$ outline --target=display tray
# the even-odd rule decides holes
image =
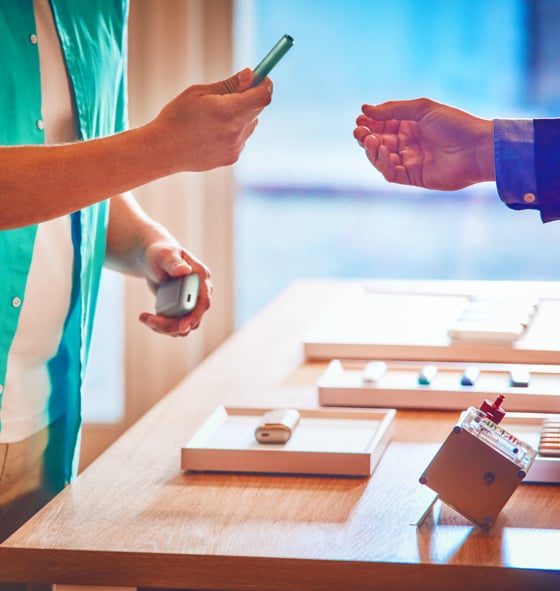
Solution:
[[[560,421],[560,415],[549,414],[545,413],[518,413],[512,412],[507,414],[500,425],[519,439],[532,446],[533,448],[538,449],[542,426],[544,421],[551,418],[558,418]],[[558,457],[542,456],[538,454],[522,483],[539,483],[560,484],[560,441],[559,443],[559,453]]]
[[[485,364],[479,363],[475,365],[479,370],[479,375],[472,386],[461,385],[461,379],[466,369],[474,365],[469,363],[422,361],[385,361],[387,368],[377,382],[370,384],[363,382],[363,373],[368,360],[332,360],[317,383],[319,402],[322,406],[376,408],[382,407],[420,409],[462,410],[471,406],[478,407],[485,398],[495,399],[498,394],[504,394],[506,399],[503,407],[510,411],[545,412],[560,412],[560,365]],[[527,387],[510,386],[510,372],[517,373],[517,369],[529,371],[530,379]],[[430,385],[419,384],[420,370],[431,365],[438,370]]]
[[[227,407],[218,407],[181,451],[181,468],[186,471],[210,471],[355,476],[367,477],[372,473],[391,437],[393,419],[396,413],[395,409],[370,409],[366,410],[336,409],[299,410],[301,418],[289,441],[283,444],[257,443],[254,432],[263,414],[271,409]]]
[[[304,337],[304,352],[307,359],[329,360],[335,358],[436,360],[449,361],[560,364],[557,336],[560,332],[560,285],[554,283],[494,282],[461,282],[461,286],[455,287],[453,282],[388,282],[383,286],[375,282],[356,283],[353,289],[348,289],[341,298],[310,330]]]

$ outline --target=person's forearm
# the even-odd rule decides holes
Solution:
[[[45,221],[80,209],[91,204],[128,191],[149,181],[181,171],[202,171],[233,164],[237,159],[247,139],[255,129],[258,115],[271,100],[272,87],[269,83],[251,87],[252,72],[247,68],[227,80],[205,85],[193,85],[169,102],[152,122],[138,128],[104,138],[57,146],[31,146],[0,147],[0,230],[14,228]]]
[[[26,146],[0,147],[0,229],[9,229],[33,224],[67,214],[104,199],[124,192],[162,176],[175,172],[152,136],[152,132],[148,125],[105,138],[56,146]]]
[[[124,194],[111,199],[109,223],[107,235],[106,266],[117,271],[136,276],[145,276],[145,253],[147,246],[157,241],[175,241],[167,229],[150,218],[139,205],[131,194]]]

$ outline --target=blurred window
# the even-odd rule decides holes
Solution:
[[[499,201],[494,184],[483,184],[454,194],[390,185],[373,169],[351,135],[362,104],[424,96],[459,107],[483,117],[531,117],[560,115],[560,72],[558,68],[560,4],[553,0],[422,0],[236,0],[236,66],[254,65],[285,32],[295,37],[295,45],[270,75],[274,83],[274,100],[260,118],[258,126],[236,166],[239,193],[236,210],[237,322],[240,326],[293,279],[298,277],[556,280],[560,275],[556,255],[560,246],[560,227],[555,223],[543,225],[536,212],[512,212]]]

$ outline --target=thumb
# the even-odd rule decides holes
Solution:
[[[159,272],[158,274],[163,276],[163,281],[167,278],[174,278],[193,272],[192,266],[184,258],[181,251],[177,249],[170,249],[166,251],[162,250],[156,262]]]
[[[171,277],[177,277],[182,275],[191,273],[193,270],[192,266],[185,260],[181,257],[175,256],[171,256],[162,261],[162,269]]]
[[[221,95],[226,94],[231,94],[244,91],[251,87],[253,76],[252,70],[250,68],[246,68],[226,79],[213,83],[207,85],[208,94],[217,94]]]

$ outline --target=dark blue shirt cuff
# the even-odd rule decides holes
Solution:
[[[535,145],[535,167],[537,183],[537,193],[539,199],[542,222],[552,221],[560,219],[560,119],[534,119]]]
[[[509,207],[513,209],[540,209],[535,170],[534,121],[523,119],[519,120],[497,119],[493,121],[494,131],[494,154],[497,190],[502,201]]]

